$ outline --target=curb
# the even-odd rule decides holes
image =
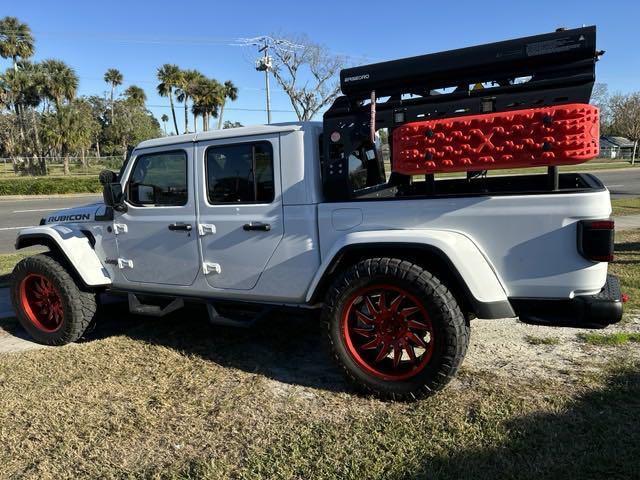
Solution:
[[[102,196],[100,192],[93,193],[87,192],[85,193],[59,194],[48,194],[40,195],[42,194],[32,195],[10,195],[0,196],[0,202],[13,200],[46,199],[73,198],[93,197],[98,196]]]

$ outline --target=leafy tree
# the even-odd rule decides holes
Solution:
[[[146,94],[142,88],[135,85],[131,85],[124,91],[124,95],[127,100],[128,101],[138,106],[144,106],[146,102],[147,98]]]
[[[105,72],[104,77],[105,82],[110,85],[110,91],[111,113],[111,118],[113,122],[115,120],[114,115],[113,106],[114,98],[114,94],[115,88],[123,83],[123,75],[119,70],[114,68],[110,68]]]
[[[176,135],[178,134],[178,128],[173,99],[174,89],[179,85],[181,78],[181,71],[177,65],[169,64],[165,64],[157,70],[157,77],[160,82],[157,87],[157,91],[160,96],[167,97],[169,98],[171,111]]]
[[[176,91],[176,97],[178,101],[184,103],[184,116],[185,126],[184,133],[189,133],[188,122],[188,100],[193,97],[194,90],[197,88],[198,83],[201,79],[205,78],[203,74],[195,70],[183,70],[181,73]],[[196,131],[196,121],[194,115],[194,131]]]
[[[13,62],[13,69],[18,70],[18,58],[25,59],[31,57],[34,52],[34,39],[30,27],[26,24],[21,22],[15,17],[5,16],[0,22],[0,56],[3,58],[11,58]]]
[[[221,129],[223,124],[223,117],[225,104],[227,99],[234,101],[237,99],[238,94],[238,90],[235,86],[232,81],[228,80],[223,83],[222,90],[224,95],[221,103],[219,116],[218,121],[218,129]]]
[[[332,55],[322,46],[312,43],[305,36],[289,40],[282,39],[273,43],[272,48],[274,59],[273,74],[277,82],[289,97],[290,101],[299,120],[304,121],[310,120],[324,107],[333,101],[341,90],[336,76],[345,63],[345,57]]]
[[[134,146],[141,141],[162,136],[159,123],[151,113],[142,106],[134,104],[125,100],[116,100],[114,103],[115,113],[119,119],[117,123],[106,125],[103,131],[102,142],[103,153],[110,155],[116,155],[120,154],[124,156],[129,146]]]

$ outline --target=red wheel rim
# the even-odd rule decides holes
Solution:
[[[364,371],[384,380],[397,381],[409,379],[422,371],[429,362],[433,353],[434,345],[433,327],[429,316],[421,301],[405,290],[396,286],[384,284],[380,284],[360,288],[347,300],[341,316],[341,329],[349,354]]]
[[[62,325],[64,313],[63,309],[62,298],[58,290],[49,279],[40,274],[31,273],[22,280],[19,291],[21,308],[29,320],[39,329],[46,332],[53,332],[59,329]]]

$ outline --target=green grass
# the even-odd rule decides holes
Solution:
[[[618,276],[621,282],[622,292],[629,296],[629,300],[625,305],[625,311],[628,313],[633,311],[637,311],[640,307],[640,230],[630,230],[616,233],[615,254],[615,259],[613,263],[609,264],[609,272]]]
[[[95,193],[102,191],[102,187],[98,180],[98,176],[70,176],[66,177],[17,177],[9,179],[4,178],[0,178],[0,196],[7,195],[24,195],[47,194],[88,193],[88,192]]]
[[[560,343],[560,339],[557,337],[542,337],[531,335],[525,335],[525,341],[531,345],[557,345]]]
[[[15,265],[22,259],[34,253],[33,251],[22,251],[17,253],[9,254],[0,254],[0,288],[8,286],[9,282],[9,277]]]
[[[568,470],[577,478],[632,478],[640,467],[640,431],[635,423],[640,403],[640,364],[619,360],[595,376],[572,377],[572,383],[549,379],[527,381],[475,371],[463,371],[452,386],[427,401],[412,404],[385,402],[355,394],[332,364],[318,341],[324,330],[313,318],[306,321],[281,315],[256,330],[232,330],[209,326],[201,313],[148,321],[122,315],[118,324],[75,346],[3,355],[0,364],[0,465],[7,478],[158,478],[251,479],[266,478],[381,479],[562,478]]]
[[[617,216],[640,214],[640,200],[639,196],[634,198],[611,199],[612,211],[612,215]]]
[[[599,346],[616,346],[626,344],[631,342],[634,343],[640,343],[640,333],[617,332],[615,333],[592,333],[580,334],[578,335],[579,339],[586,343]]]

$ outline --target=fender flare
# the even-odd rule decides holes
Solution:
[[[16,250],[35,245],[43,245],[48,247],[52,250],[56,249],[63,255],[85,285],[89,287],[109,286],[112,282],[107,271],[100,261],[87,236],[79,230],[63,225],[46,225],[20,230],[15,243]]]
[[[418,230],[390,230],[355,232],[340,237],[323,257],[322,262],[307,291],[306,301],[310,303],[323,279],[330,273],[336,262],[345,252],[364,247],[380,247],[384,252],[384,247],[409,247],[423,249],[427,252],[438,256],[446,262],[464,290],[478,318],[501,318],[516,317],[515,313],[508,299],[508,292],[493,266],[477,244],[469,237],[459,232],[444,230],[420,229]]]

